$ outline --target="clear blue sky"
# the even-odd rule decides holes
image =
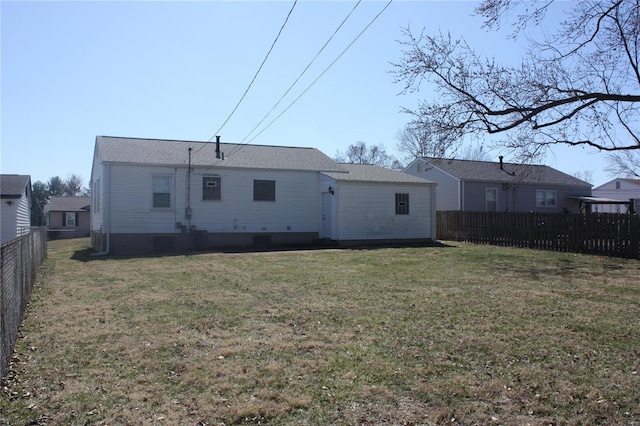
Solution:
[[[95,2],[91,1],[56,2],[2,1],[0,5],[1,21],[1,173],[30,174],[33,182],[77,174],[89,185],[95,137],[99,135],[206,141],[213,138],[242,96],[274,40],[294,1]],[[220,132],[223,142],[316,147],[331,157],[356,141],[385,145],[389,153],[395,154],[396,134],[410,118],[400,111],[402,106],[414,107],[418,99],[434,96],[427,86],[416,95],[399,95],[402,85],[393,83],[392,64],[401,58],[401,28],[409,26],[415,30],[442,31],[465,37],[476,49],[505,62],[518,60],[521,47],[506,38],[506,34],[481,29],[481,18],[472,15],[476,2],[450,1],[394,1],[334,65],[279,119],[256,138],[251,139],[297,98],[322,73],[386,5],[387,1],[363,1],[325,50],[275,110],[250,137],[246,138],[314,57],[357,1],[301,1],[297,4],[269,58],[238,109]],[[578,148],[563,148],[547,157],[547,164],[567,173],[591,170],[595,186],[610,180],[603,170],[606,165],[603,154]]]

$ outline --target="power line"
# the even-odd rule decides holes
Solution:
[[[359,0],[339,25],[313,58],[304,69],[301,73],[280,98],[273,106],[268,112],[254,128],[242,139],[240,143],[243,143],[266,119],[274,110],[292,89],[324,50],[344,24],[349,18],[361,2],[363,0]]]
[[[362,35],[378,18],[388,7],[394,0],[389,0],[384,7],[354,39],[340,54],[307,88],[276,117],[264,128],[260,132],[247,142],[247,144],[250,143],[263,133],[266,130],[286,112],[290,108],[313,86],[346,52]]]
[[[394,0],[389,0],[381,10],[347,46],[311,84],[275,118],[264,128],[256,135],[246,143],[236,146],[228,155],[235,153],[253,141],[265,131],[287,111],[331,68],[347,51],[367,30],[382,14]],[[214,167],[217,162],[216,162],[207,167],[208,168]],[[198,151],[204,147],[204,144]]]
[[[288,14],[277,35],[270,48],[258,69],[246,90],[232,111],[220,127],[215,133],[209,140],[210,143],[216,135],[219,134],[222,129],[233,115],[240,105],[250,89],[267,60],[280,36],[290,17],[297,3],[297,0],[295,0]]]

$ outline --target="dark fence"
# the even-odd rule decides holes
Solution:
[[[436,235],[439,240],[465,241],[475,243],[529,248],[556,251],[594,254],[607,256],[640,259],[640,219],[639,215],[621,214],[550,214],[535,212],[524,213],[510,212],[482,212],[438,211],[436,220],[437,226]]]
[[[0,288],[0,380],[4,376],[7,366],[12,354],[24,312],[31,295],[36,279],[38,267],[42,265],[47,255],[46,228],[32,228],[30,233],[24,235],[2,244],[0,256],[0,273],[1,277]]]

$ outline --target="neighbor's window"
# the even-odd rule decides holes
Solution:
[[[171,205],[171,177],[167,176],[153,176],[153,208],[169,208]]]
[[[495,212],[498,208],[498,192],[497,188],[485,188],[485,199],[486,211],[491,212]]]
[[[395,195],[396,215],[409,215],[409,194],[405,193],[396,193]]]
[[[203,200],[221,200],[221,178],[212,176],[203,176],[203,188],[202,192],[203,196]]]
[[[253,183],[254,194],[253,199],[255,201],[276,201],[275,192],[276,188],[275,181],[271,180],[254,180]]]
[[[556,190],[536,190],[536,205],[540,207],[556,207]]]
[[[64,214],[64,219],[65,221],[64,226],[69,227],[76,227],[76,213],[74,212],[67,212],[65,213]]]

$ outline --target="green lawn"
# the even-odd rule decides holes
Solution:
[[[444,247],[298,251],[263,253],[214,253],[134,258],[89,258],[86,239],[49,242],[49,255],[25,318],[16,351],[0,400],[0,424],[272,424],[517,425],[640,424],[640,265],[638,261],[454,243]]]

